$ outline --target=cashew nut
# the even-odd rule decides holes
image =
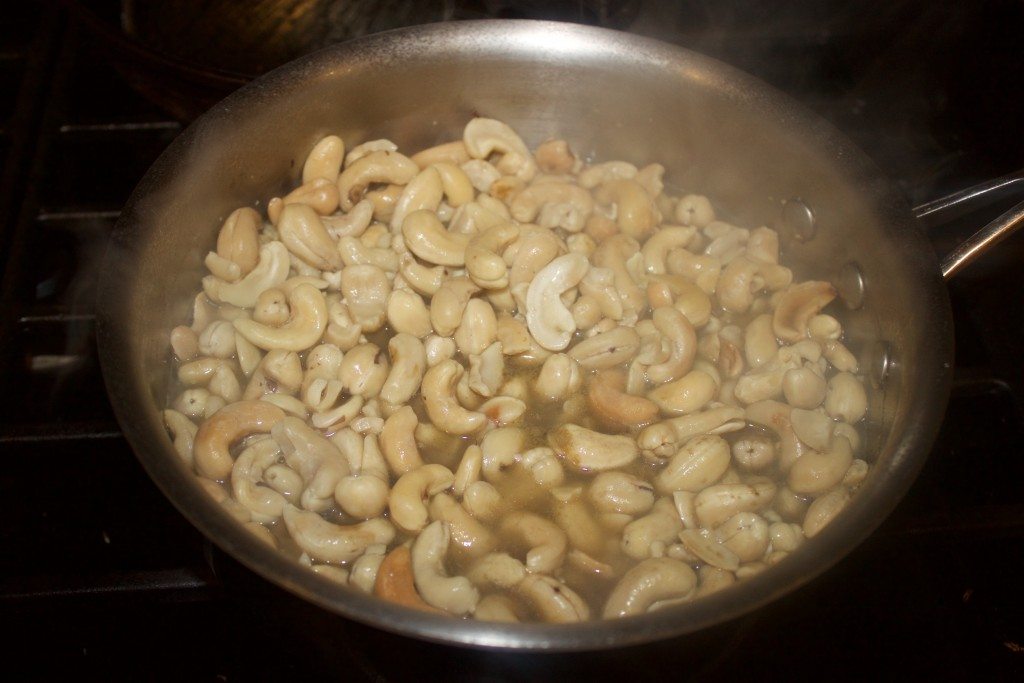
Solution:
[[[697,585],[697,576],[690,567],[677,560],[666,558],[649,558],[639,563],[624,574],[607,599],[603,611],[603,618],[616,618],[646,613],[656,602],[685,599],[693,595]]]
[[[370,184],[385,183],[404,185],[410,182],[419,172],[419,167],[412,161],[403,155],[392,151],[381,150],[370,153],[347,166],[338,178],[338,186],[341,208],[346,211],[351,210],[354,204],[360,200]]]
[[[288,248],[280,241],[271,241],[260,247],[258,264],[238,282],[229,283],[212,276],[205,276],[202,281],[204,292],[213,300],[245,308],[254,307],[258,297],[263,291],[280,285],[287,279],[290,263]]]
[[[315,560],[334,563],[345,563],[353,561],[364,553],[370,545],[389,544],[395,537],[395,529],[385,518],[377,518],[346,526],[331,523],[315,512],[300,509],[287,504],[283,511],[283,517],[287,530],[299,548]]]
[[[529,571],[535,573],[554,573],[561,567],[566,555],[568,540],[565,532],[552,522],[535,514],[526,512],[514,512],[503,519],[500,528],[501,534],[513,544],[529,548],[526,554],[526,566]]]
[[[565,584],[550,576],[531,574],[521,581],[516,588],[516,592],[525,599],[542,620],[553,623],[571,623],[587,621],[590,617],[590,612],[585,602]]]
[[[444,567],[444,559],[449,546],[450,532],[448,525],[441,521],[435,521],[426,527],[414,541],[411,553],[415,585],[419,593],[428,604],[456,615],[463,615],[472,612],[479,600],[479,592],[466,577],[449,577]]]
[[[302,420],[296,417],[286,417],[274,425],[271,431],[274,440],[284,455],[286,464],[301,476],[305,484],[300,500],[303,508],[320,512],[325,510],[333,504],[335,488],[343,477],[349,474],[348,464],[336,446],[318,431],[310,427]]]
[[[455,395],[455,387],[465,370],[457,361],[449,359],[427,370],[423,378],[421,391],[427,413],[434,425],[449,434],[459,435],[472,433],[483,426],[488,418],[482,413],[468,410],[459,403]]]
[[[789,342],[796,342],[808,336],[808,322],[836,297],[836,290],[830,283],[822,281],[808,281],[791,286],[783,292],[778,302],[773,315],[772,326],[777,337]]]
[[[454,482],[454,474],[446,467],[436,464],[427,464],[412,470],[399,477],[391,491],[388,503],[392,521],[401,529],[410,533],[420,532],[427,524],[429,516],[425,501],[434,495],[451,487]]]
[[[579,284],[589,268],[589,260],[580,254],[570,253],[555,259],[537,273],[528,288],[526,302],[526,313],[527,325],[531,334],[543,348],[554,351],[559,351],[567,347],[576,329],[575,321],[571,313],[561,300],[562,293]]]
[[[274,425],[286,417],[281,409],[261,401],[242,401],[225,406],[200,426],[194,440],[194,458],[197,471],[202,476],[217,480],[226,478],[231,472],[233,465],[233,459],[229,450],[230,446],[251,433],[269,433]]]
[[[287,296],[292,317],[279,327],[272,327],[246,319],[236,319],[233,323],[235,330],[257,347],[267,350],[280,349],[291,351],[303,351],[315,345],[324,334],[328,318],[326,301],[322,293],[314,286],[307,284],[300,284]]]
[[[573,424],[563,424],[548,434],[549,443],[568,465],[583,473],[596,472],[623,467],[635,460],[639,453],[636,443],[633,439],[625,436],[604,434]]]

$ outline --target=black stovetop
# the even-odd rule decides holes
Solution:
[[[0,26],[0,484],[0,614],[3,669],[15,679],[242,680],[334,674],[357,680],[502,680],[626,676],[631,679],[775,677],[862,678],[868,675],[1019,679],[1024,671],[1024,450],[1022,350],[1024,239],[1012,239],[949,285],[957,323],[957,375],[945,425],[923,473],[900,506],[874,535],[824,576],[766,608],[705,633],[637,648],[581,655],[531,656],[459,650],[398,638],[324,614],[263,583],[216,550],[178,514],[144,474],[112,418],[98,366],[93,335],[97,264],[118,210],[146,168],[183,127],[128,87],[97,42],[61,5],[20,3],[6,7]],[[1024,96],[1020,89],[1024,5],[1019,2],[958,3],[934,2],[796,3],[784,11],[765,1],[624,2],[624,28],[668,39],[723,59],[778,86],[840,126],[917,203],[1024,166]],[[997,206],[936,232],[936,247],[942,250],[1006,206]],[[503,16],[540,16],[544,4],[489,2]]]

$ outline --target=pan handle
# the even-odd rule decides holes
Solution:
[[[925,227],[941,224],[1024,189],[1024,168],[1022,170],[966,189],[943,198],[915,207],[914,214]],[[944,279],[950,279],[996,244],[1024,225],[1024,201],[1010,209],[973,234],[942,259],[941,268]]]

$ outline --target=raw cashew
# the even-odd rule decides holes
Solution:
[[[394,405],[401,405],[410,400],[417,391],[426,369],[426,353],[422,342],[415,336],[404,333],[398,333],[388,341],[388,347],[392,362],[390,371],[379,394],[381,400]]]
[[[512,217],[521,222],[535,222],[543,228],[554,228],[559,227],[571,233],[577,233],[582,230],[593,208],[593,199],[587,190],[567,182],[545,182],[532,184],[514,197],[510,206]]]
[[[308,155],[303,165],[302,180],[304,184],[318,178],[324,178],[336,183],[345,154],[345,144],[338,136],[328,135],[318,141]]]
[[[200,475],[212,479],[218,480],[226,478],[231,472],[233,465],[233,459],[229,451],[230,446],[251,433],[269,433],[274,425],[286,417],[281,409],[261,401],[241,401],[225,406],[200,426],[194,440],[194,456],[196,468]]]
[[[697,576],[690,567],[677,560],[666,558],[649,558],[641,562],[626,572],[612,591],[604,605],[603,618],[616,618],[646,613],[655,603],[667,600],[679,600],[691,597],[697,585]]]
[[[646,372],[648,380],[656,384],[661,384],[682,378],[691,370],[697,351],[697,341],[695,329],[686,316],[673,307],[659,307],[652,312],[652,321],[660,333],[671,342],[671,356],[667,361],[647,367]]]
[[[420,596],[415,587],[412,565],[411,552],[408,546],[404,545],[395,548],[386,555],[377,572],[373,590],[374,595],[388,601],[408,607],[424,611],[438,613],[442,612],[425,602]]]
[[[816,499],[808,508],[803,523],[803,531],[807,538],[811,538],[815,536],[837,516],[848,503],[851,497],[850,492],[844,487],[840,487]]]
[[[575,360],[564,354],[559,353],[549,356],[545,361],[539,374],[532,385],[535,391],[544,401],[563,401],[578,390],[582,382],[582,376],[578,365]]]
[[[423,459],[417,446],[414,434],[419,420],[416,416],[416,412],[408,405],[403,406],[389,416],[384,422],[384,428],[381,432],[380,439],[381,448],[387,461],[388,467],[395,476],[400,476],[423,465]]]
[[[441,175],[435,168],[429,167],[421,171],[407,184],[395,205],[390,224],[392,231],[396,232],[400,230],[405,219],[412,211],[423,210],[436,212],[443,198],[443,191]]]
[[[350,349],[344,356],[338,372],[338,378],[350,393],[366,399],[374,398],[380,392],[388,375],[388,366],[386,358],[379,347],[371,343],[364,343]]]
[[[472,295],[481,289],[467,277],[453,277],[445,280],[431,299],[430,314],[431,323],[437,334],[443,337],[451,337],[459,327]]]
[[[647,272],[654,274],[663,274],[667,272],[666,259],[669,252],[675,248],[685,248],[692,242],[696,234],[695,227],[664,226],[648,239],[641,248],[641,252]]]
[[[625,308],[637,313],[645,307],[646,303],[645,295],[627,266],[627,262],[635,258],[642,262],[639,242],[628,235],[617,234],[604,239],[599,245],[592,255],[592,262],[594,266],[611,270],[614,276],[615,287],[624,304]],[[674,251],[685,251],[680,249]]]
[[[458,401],[455,395],[455,387],[465,371],[457,361],[449,359],[427,370],[422,381],[422,393],[427,413],[434,425],[449,434],[459,435],[472,433],[483,426],[488,420],[483,413],[467,410]]]
[[[244,318],[236,319],[233,323],[235,330],[257,347],[267,350],[274,349],[282,349],[290,351],[303,351],[312,347],[320,340],[326,328],[328,318],[326,301],[322,293],[314,286],[307,284],[300,284],[287,296],[292,317],[280,327],[272,327]]]
[[[393,486],[389,498],[389,507],[392,521],[401,529],[410,533],[420,532],[427,524],[429,516],[425,501],[434,495],[451,487],[454,482],[454,476],[448,468],[437,464],[430,464],[421,466],[402,475]]]
[[[325,510],[333,504],[335,488],[341,479],[349,473],[348,464],[336,446],[318,431],[310,427],[301,419],[294,417],[286,417],[273,426],[271,433],[274,440],[283,453],[287,465],[301,476],[305,484],[300,500],[303,508],[320,512]]]
[[[817,496],[824,493],[839,484],[843,479],[853,460],[852,449],[848,440],[840,435],[832,438],[829,450],[822,452],[813,451],[805,453],[794,462],[788,473],[787,484],[790,490],[799,495]]]
[[[380,329],[386,320],[388,299],[391,294],[391,284],[385,272],[377,266],[365,264],[348,266],[342,269],[340,287],[351,315],[364,332],[373,332]]]
[[[465,264],[467,246],[469,242],[469,236],[447,230],[434,212],[428,210],[412,211],[402,222],[401,230],[407,246],[416,256],[432,264],[459,268]]]
[[[808,322],[836,297],[836,290],[830,283],[822,281],[808,281],[791,286],[782,293],[773,315],[773,329],[777,337],[787,342],[796,342],[808,336]]]
[[[474,562],[467,573],[468,578],[476,584],[485,587],[495,587],[503,589],[512,589],[527,576],[527,569],[521,561],[505,553],[494,552],[488,554]]]
[[[387,301],[386,312],[387,321],[392,329],[397,333],[407,333],[421,339],[426,337],[434,331],[430,321],[430,313],[422,297],[416,292],[405,290],[394,289]]]
[[[514,512],[503,519],[500,529],[503,536],[510,540],[513,544],[528,547],[525,564],[528,570],[535,573],[553,573],[560,568],[565,558],[568,540],[565,533],[557,525],[546,519],[535,514],[526,512]]]
[[[714,377],[702,370],[692,370],[681,378],[658,387],[649,393],[650,398],[666,415],[680,415],[691,414],[701,409],[713,399],[718,389]]]
[[[633,439],[625,436],[603,434],[574,424],[563,424],[548,434],[548,440],[552,448],[565,460],[566,464],[583,473],[596,472],[623,467],[635,460],[639,453],[636,443]]]
[[[360,200],[370,184],[385,183],[404,185],[410,182],[419,172],[418,166],[402,154],[383,150],[374,152],[354,162],[342,171],[338,179],[338,186],[341,208],[346,211],[351,210],[354,204]]]
[[[185,464],[191,466],[193,461],[194,441],[199,428],[183,414],[175,410],[166,409],[162,413],[165,425],[171,434],[175,449]]]
[[[658,221],[657,212],[650,197],[639,183],[631,179],[619,179],[608,181],[599,186],[595,193],[595,200],[601,205],[616,205],[616,221],[622,234],[641,241],[649,237],[653,231]]]
[[[697,516],[703,528],[714,528],[738,512],[755,512],[767,506],[776,494],[776,485],[768,481],[759,481],[751,484],[717,484],[706,488],[697,494],[694,503]]]
[[[622,551],[634,559],[641,560],[652,556],[653,549],[656,544],[664,546],[673,541],[679,532],[683,530],[682,522],[671,499],[667,498],[660,498],[648,514],[629,523],[623,530],[621,545]]]
[[[585,602],[565,584],[550,576],[531,574],[521,581],[516,588],[516,592],[525,599],[539,617],[545,621],[553,623],[571,623],[587,621],[590,617],[590,612]]]
[[[339,240],[345,237],[361,237],[372,222],[374,207],[371,201],[364,199],[351,208],[346,214],[321,217],[321,221],[333,239]]]
[[[603,513],[611,513],[635,516],[649,511],[655,503],[654,487],[647,481],[624,472],[611,471],[598,474],[591,483],[587,492],[588,497],[594,508]]]
[[[587,392],[588,405],[597,419],[615,428],[638,428],[653,422],[658,416],[658,406],[648,399],[625,392],[626,380],[626,372],[615,369],[610,369],[595,374],[591,380]]]
[[[492,306],[481,298],[472,298],[467,302],[459,325],[454,334],[458,350],[466,356],[482,354],[497,338],[497,320]]]
[[[472,516],[460,503],[450,496],[444,493],[439,493],[432,498],[429,506],[430,518],[434,520],[441,520],[448,525],[455,551],[459,555],[471,558],[478,557],[491,551],[494,545],[494,540],[492,532]]]
[[[528,182],[536,173],[536,165],[531,154],[522,140],[511,127],[500,121],[479,117],[471,120],[464,129],[463,142],[470,156],[475,159],[486,159],[493,153],[501,154],[502,158],[497,163],[498,169],[504,173],[514,174],[521,181]]]
[[[343,261],[334,241],[329,234],[314,209],[304,204],[294,203],[283,206],[277,226],[281,241],[300,259],[314,268],[333,271],[342,267]]]
[[[280,241],[271,241],[259,248],[259,262],[250,272],[237,282],[229,283],[212,276],[205,276],[202,281],[204,292],[213,300],[244,308],[249,308],[255,305],[258,297],[263,291],[278,286],[287,279],[290,263],[288,248]]]
[[[261,523],[272,523],[280,517],[286,502],[284,497],[272,488],[260,486],[265,470],[276,462],[280,453],[277,444],[271,439],[263,439],[247,447],[236,459],[231,474],[231,486],[236,501],[250,512],[253,521]]]
[[[297,204],[307,206],[320,216],[330,215],[338,209],[339,197],[336,181],[332,181],[325,178],[317,178],[303,184],[282,198],[278,197],[271,199],[267,206],[267,213],[271,222],[280,229],[280,222],[283,210],[287,206]]]
[[[285,505],[283,512],[283,517],[287,530],[297,545],[314,560],[335,563],[345,563],[353,561],[364,553],[370,545],[389,544],[395,537],[395,529],[385,518],[377,518],[347,526],[338,525],[327,521],[318,513],[299,509],[291,505]]]
[[[863,384],[853,375],[848,372],[841,372],[829,379],[825,401],[825,409],[832,417],[842,420],[849,424],[855,424],[863,418],[867,408],[867,398]]]
[[[464,615],[472,612],[479,600],[479,592],[466,577],[450,577],[445,570],[444,563],[450,540],[450,531],[448,525],[441,521],[435,521],[426,527],[415,540],[412,546],[412,562],[415,585],[419,593],[428,604],[456,615]]]
[[[465,249],[465,267],[470,278],[480,287],[486,289],[501,289],[509,285],[508,267],[502,255],[510,244],[520,237],[520,227],[513,223],[503,223],[488,228],[471,237]]]
[[[669,493],[676,491],[698,492],[719,480],[729,467],[731,457],[730,446],[721,436],[705,434],[688,441],[672,458],[666,467],[657,476],[655,480],[660,493]]]
[[[572,314],[560,299],[562,293],[576,286],[584,276],[589,268],[589,263],[586,257],[579,254],[571,253],[555,259],[537,273],[528,288],[526,302],[526,317],[529,331],[543,348],[554,351],[562,350],[568,346],[576,327]]]
[[[372,545],[359,558],[352,563],[347,583],[361,591],[368,594],[372,593],[375,585],[377,575],[385,557],[386,545]]]
[[[569,350],[568,355],[578,362],[585,369],[607,369],[621,364],[632,358],[640,348],[640,337],[633,328],[620,325],[590,337],[576,344]]]
[[[258,233],[262,222],[261,217],[253,208],[243,207],[232,212],[225,221],[218,234],[216,249],[216,254],[222,259],[234,264],[238,269],[239,276],[246,276],[255,268],[260,258],[260,250]]]

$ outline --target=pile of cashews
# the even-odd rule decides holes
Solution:
[[[568,622],[635,615],[703,596],[777,564],[835,517],[868,473],[855,426],[866,413],[867,395],[839,321],[822,311],[837,294],[827,281],[796,282],[779,260],[779,236],[767,227],[746,229],[718,219],[707,197],[666,195],[661,164],[584,163],[563,140],[548,140],[531,153],[517,133],[501,121],[474,117],[460,139],[405,156],[388,139],[365,142],[347,152],[339,136],[324,136],[307,155],[299,187],[266,203],[266,218],[248,206],[232,212],[221,228],[188,324],[170,332],[178,389],[163,417],[175,448],[209,494],[259,537],[331,579],[411,608],[484,620]]]

